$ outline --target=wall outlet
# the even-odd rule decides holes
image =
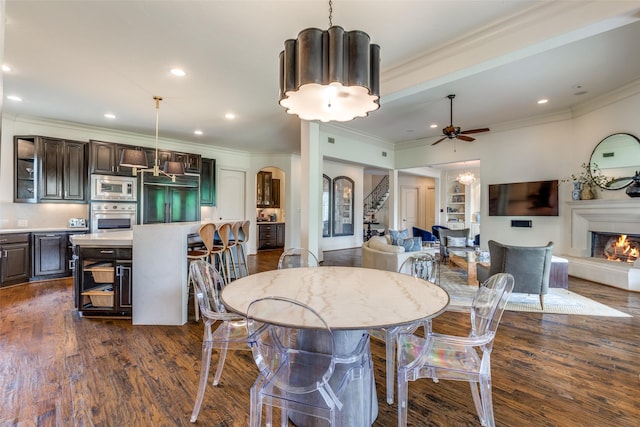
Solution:
[[[21,228],[25,228],[28,227],[28,220],[26,219],[18,219],[17,222],[17,226]]]

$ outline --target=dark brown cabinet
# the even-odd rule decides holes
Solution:
[[[100,315],[98,316],[111,315],[130,317],[132,308],[132,248],[88,248],[78,247],[77,252],[75,282],[75,288],[76,306],[83,316]]]
[[[200,191],[200,202],[201,206],[215,206],[216,202],[216,192],[215,181],[216,163],[215,159],[203,158],[201,160]]]
[[[120,160],[124,149],[136,149],[137,147],[133,146],[108,142],[92,140],[90,143],[90,165],[89,169],[92,174],[114,175],[132,176],[132,167],[120,166]]]
[[[258,224],[258,249],[271,249],[284,247],[285,233],[285,223],[270,223],[268,224]]]
[[[257,173],[256,194],[256,204],[258,208],[268,208],[273,207],[272,192],[272,173],[265,171],[261,171]]]
[[[272,195],[272,206],[270,207],[276,208],[280,208],[280,179],[272,179],[271,193]]]
[[[14,137],[14,144],[15,161],[14,168],[15,183],[14,190],[14,202],[20,202],[33,203],[37,201],[37,188],[36,143],[34,137]]]
[[[30,273],[30,254],[29,233],[17,233],[13,234],[0,234],[0,287],[29,281]]]
[[[32,233],[32,258],[33,270],[32,277],[35,278],[42,276],[63,276],[67,275],[67,233]]]
[[[14,171],[15,181],[14,202],[86,202],[87,170],[87,144],[83,142],[36,136],[16,136],[14,140],[15,144],[15,164]]]
[[[82,202],[86,201],[85,193],[86,187],[86,143],[82,142],[71,141],[42,137],[40,141],[40,158],[38,194],[38,200],[50,202],[55,201],[75,201]]]
[[[200,155],[187,153],[177,152],[172,152],[171,157],[171,161],[180,162],[185,165],[185,172],[194,173],[201,173],[201,163],[202,159]]]

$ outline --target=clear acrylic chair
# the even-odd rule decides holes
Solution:
[[[278,262],[277,269],[307,267],[319,267],[319,262],[316,256],[309,250],[302,248],[291,248],[284,251],[281,255]]]
[[[335,424],[337,412],[343,408],[342,396],[346,387],[358,386],[360,395],[359,417],[364,421],[357,425],[371,425],[371,393],[372,381],[368,334],[363,333],[354,350],[346,355],[337,355],[333,332],[319,314],[307,305],[290,299],[279,297],[267,297],[251,302],[247,312],[248,339],[260,373],[250,392],[251,409],[250,416],[250,427],[259,427],[262,422],[263,406],[267,425],[272,426],[272,407],[280,408],[281,426],[286,427],[290,416],[296,425],[311,425],[310,419],[323,420],[331,425]]]
[[[444,335],[429,331],[425,338],[410,334],[399,334],[397,339],[398,351],[398,427],[407,426],[408,382],[424,378],[430,378],[436,383],[441,379],[450,380],[469,381],[476,410],[482,425],[491,427],[495,426],[493,411],[490,358],[496,331],[514,285],[513,275],[502,273],[489,277],[478,289],[471,308],[471,331],[467,337]]]
[[[220,299],[220,292],[224,286],[224,280],[213,266],[204,260],[195,260],[190,263],[189,274],[194,284],[201,315],[204,321],[204,332],[202,348],[202,357],[198,390],[191,418],[192,423],[196,421],[204,396],[208,378],[212,351],[215,346],[219,351],[218,363],[213,381],[214,387],[219,383],[228,349],[237,350],[248,350],[246,321],[244,317],[236,314],[227,313]],[[212,327],[217,321],[221,322],[213,332]]]
[[[418,327],[424,326],[426,332],[431,331],[431,324],[430,319],[413,324],[396,327],[375,329],[369,331],[371,337],[384,341],[386,348],[386,399],[388,404],[393,404],[395,376],[396,342],[397,335],[400,333],[412,333],[416,331]],[[438,264],[433,256],[425,252],[421,252],[413,255],[403,262],[398,272],[429,281],[434,283],[437,278]]]

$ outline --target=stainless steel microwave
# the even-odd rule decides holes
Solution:
[[[91,200],[133,201],[137,201],[137,177],[116,176],[104,175],[97,175],[95,174],[91,176]]]

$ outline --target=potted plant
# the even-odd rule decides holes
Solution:
[[[581,163],[581,170],[579,174],[573,174],[568,178],[562,179],[562,182],[572,181],[574,184],[572,196],[574,200],[580,199],[583,200],[587,200],[595,198],[598,191],[606,187],[609,181],[602,173],[599,167],[596,163]],[[579,193],[579,197],[575,196]]]

